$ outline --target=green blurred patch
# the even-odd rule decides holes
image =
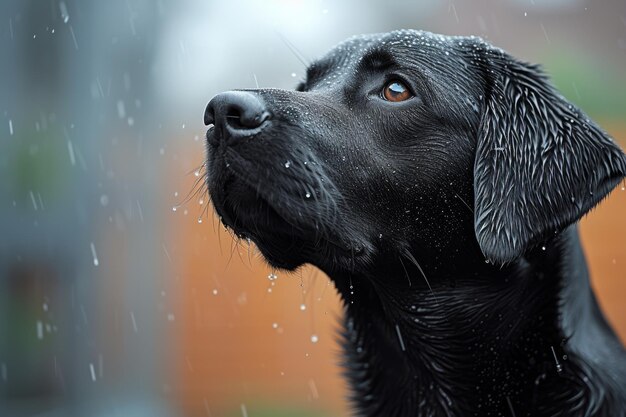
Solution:
[[[68,185],[71,172],[71,166],[68,154],[68,149],[61,133],[51,128],[47,133],[41,134],[27,130],[21,132],[20,136],[16,136],[14,154],[14,158],[9,162],[8,172],[14,191],[23,198],[23,203],[29,205],[29,191],[40,194],[47,203],[53,202],[63,197]]]
[[[615,62],[609,62],[589,54],[584,54],[580,51],[568,50],[563,47],[557,50],[546,51],[545,57],[541,61],[557,87],[566,98],[576,104],[593,118],[598,118],[604,120],[616,120],[623,121],[626,111],[626,77],[623,71],[619,71]]]

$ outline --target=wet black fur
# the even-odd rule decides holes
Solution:
[[[261,89],[249,91],[261,99],[271,117],[257,134],[233,141],[219,123],[208,131],[207,180],[213,204],[224,223],[238,234],[253,239],[270,265],[291,270],[307,262],[317,266],[333,280],[345,303],[345,373],[351,383],[354,412],[356,416],[626,416],[626,354],[600,312],[590,285],[575,223],[621,181],[626,173],[626,157],[613,141],[580,110],[557,93],[537,66],[521,62],[478,38],[448,37],[413,30],[348,39],[312,65],[297,91]],[[402,103],[389,103],[379,94],[387,81],[403,79],[415,97]]]

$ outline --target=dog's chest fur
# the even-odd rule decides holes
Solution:
[[[592,383],[598,376],[572,348],[562,326],[559,305],[561,286],[560,255],[563,245],[559,244],[542,255],[541,270],[526,261],[499,271],[494,276],[459,280],[428,290],[398,292],[353,279],[354,290],[359,296],[352,303],[347,295],[345,342],[346,374],[353,386],[353,401],[360,416],[551,416],[555,415],[580,416],[619,416],[619,404],[608,390],[598,388]]]

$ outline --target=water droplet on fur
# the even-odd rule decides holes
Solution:
[[[306,198],[310,198],[311,197],[311,193],[309,192],[308,191],[305,195]]]
[[[201,224],[202,223],[202,219],[200,216],[198,219],[198,223]]]
[[[177,207],[175,205],[173,208],[172,206],[172,211],[176,212],[177,211]]]
[[[284,165],[286,167],[284,168],[289,168],[291,164],[291,161],[286,161]]]
[[[271,281],[273,281],[277,279],[278,278],[276,274],[272,273],[270,273],[267,278]]]

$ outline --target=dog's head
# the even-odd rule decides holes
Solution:
[[[214,125],[207,132],[208,150],[207,167],[210,196],[221,220],[237,234],[252,239],[272,266],[292,269],[308,261],[327,271],[367,268],[382,255],[416,249],[427,254],[429,259],[450,259],[454,253],[465,253],[500,264],[511,262],[581,217],[604,197],[626,174],[626,158],[613,141],[578,109],[557,93],[537,67],[521,62],[477,38],[450,37],[415,31],[401,31],[353,38],[342,43],[308,68],[306,79],[293,91],[264,89],[226,92],[213,98],[205,111],[205,123]]]

